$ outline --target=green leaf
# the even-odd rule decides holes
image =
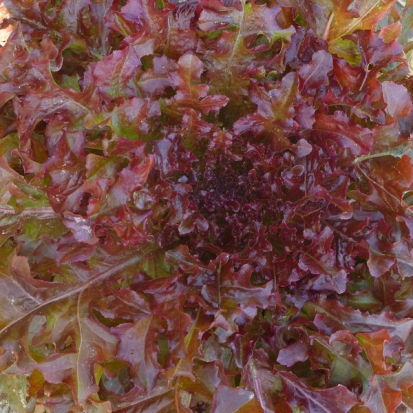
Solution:
[[[153,279],[163,278],[171,276],[171,267],[165,258],[165,252],[161,250],[156,250],[146,255],[141,259],[140,264],[141,268],[147,275]]]

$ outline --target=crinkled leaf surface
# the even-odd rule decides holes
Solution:
[[[333,409],[339,412],[348,412],[353,406],[357,404],[357,399],[355,395],[348,391],[345,387],[340,385],[334,388],[319,390],[315,390],[299,382],[293,374],[288,372],[280,372],[279,374],[282,384],[282,391],[289,401],[310,411],[323,412],[331,412]]]
[[[380,1],[217,0],[37,1],[4,1],[10,16],[0,26],[13,30],[0,54],[0,409],[34,412],[183,412],[401,412],[412,407],[413,186],[411,47],[412,2]]]

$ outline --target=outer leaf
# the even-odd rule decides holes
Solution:
[[[224,385],[220,385],[215,393],[211,411],[211,413],[243,413],[256,412],[258,413],[263,411],[254,397],[254,393],[239,388],[235,389]]]
[[[77,381],[76,385],[77,391],[77,401],[81,403],[94,393],[99,389],[93,377],[93,368],[98,361],[107,360],[113,358],[118,341],[107,329],[88,317],[88,300],[80,293],[78,301],[78,312],[77,316],[79,332],[79,337],[77,361],[76,372]]]
[[[398,406],[400,405],[402,398],[401,392],[393,389],[388,386],[379,376],[374,376],[372,380],[372,387],[365,404],[370,410],[375,409],[375,410],[379,409],[382,411],[389,413],[395,411]]]
[[[368,333],[360,333],[356,334],[356,336],[367,355],[368,358],[373,368],[374,374],[385,374],[390,372],[391,368],[386,365],[384,358],[384,346],[386,342],[390,342],[390,338],[386,329],[378,330],[374,332]]]
[[[7,376],[3,376],[0,382],[0,386],[3,396],[1,403],[1,408],[8,410],[19,408],[23,411],[31,407],[33,403],[30,397],[27,393],[27,388],[24,377],[18,376],[9,375]],[[21,395],[25,395],[25,399],[21,399]],[[20,391],[16,391],[17,388]],[[29,401],[27,404],[26,400]]]
[[[334,388],[320,390],[316,390],[300,382],[294,374],[287,372],[279,372],[278,375],[282,382],[282,393],[286,396],[288,401],[303,407],[309,411],[330,413],[333,409],[338,412],[348,412],[358,401],[355,395],[343,386],[339,385]]]
[[[83,242],[87,244],[95,244],[99,241],[91,227],[90,219],[86,219],[78,215],[73,214],[69,212],[65,212],[64,215],[65,218],[64,221],[65,226],[71,229],[74,235],[75,239],[79,242]]]
[[[158,350],[155,345],[158,333],[163,330],[159,320],[151,316],[139,320],[133,324],[123,324],[111,329],[112,334],[118,338],[119,342],[117,349],[117,355],[120,359],[128,362],[131,366],[131,373],[133,378],[140,387],[146,390],[151,390],[155,386],[156,379],[162,367],[157,362]]]
[[[262,287],[253,287],[250,282],[250,277],[252,273],[252,268],[247,265],[240,268],[239,272],[233,272],[230,265],[218,265],[216,280],[213,284],[205,285],[202,292],[205,299],[215,306],[219,306],[231,308],[235,308],[237,303],[246,302],[251,309],[257,306],[263,308],[267,307],[270,299],[271,283],[268,283]]]
[[[404,277],[411,277],[413,274],[413,265],[411,249],[407,240],[401,239],[395,242],[392,242],[388,239],[389,229],[381,220],[377,226],[377,230],[370,233],[368,237],[368,243],[370,247],[368,265],[372,275],[376,277],[382,275],[395,265],[395,270]],[[410,169],[411,165],[409,160],[408,167]]]
[[[40,95],[36,93],[26,95],[24,99],[16,100],[16,110],[19,121],[18,129],[21,139],[20,150],[27,151],[30,149],[29,144],[29,137],[37,123],[41,120],[50,118],[57,113],[63,112],[68,116],[73,117],[73,122],[77,122],[88,113],[88,109],[74,99],[65,92],[58,90],[54,90]]]
[[[343,149],[348,148],[355,157],[364,154],[369,153],[373,142],[373,134],[369,129],[365,128],[364,129],[357,125],[352,123],[344,113],[336,111],[334,115],[327,115],[319,113],[316,117],[316,121],[314,125],[315,132],[314,134],[317,139],[330,139]]]
[[[159,11],[156,7],[156,3],[152,2],[148,2],[145,0],[129,0],[121,9],[121,15],[129,21],[134,23],[134,27],[136,35],[135,38],[150,38],[156,40],[155,47],[160,45],[164,46],[167,35],[165,28],[168,27],[167,18],[167,11]]]
[[[364,387],[368,387],[368,379],[372,373],[371,366],[363,357],[361,353],[362,349],[354,335],[346,330],[340,330],[330,335],[332,337],[313,335],[311,338],[313,345],[310,351],[310,359],[314,369],[318,369],[328,367],[329,369],[328,386],[334,386],[341,384],[353,389],[358,384]]]
[[[158,386],[156,390],[144,395],[139,395],[133,392],[127,395],[123,401],[117,405],[114,406],[117,412],[128,413],[156,413],[164,411],[174,408],[175,405],[174,390],[168,388],[167,384]]]
[[[291,344],[286,347],[281,349],[277,358],[277,362],[285,366],[290,367],[296,363],[301,361],[302,362],[308,360],[308,345],[301,341],[296,341],[295,343]]]
[[[146,95],[153,98],[156,95],[161,95],[167,87],[172,87],[172,85],[169,73],[174,72],[177,66],[176,62],[164,56],[155,56],[152,61],[152,67],[141,73],[138,79],[135,81],[138,88]]]
[[[223,73],[225,87],[229,82],[233,82],[232,78],[234,73],[241,73],[255,57],[254,54],[254,48],[248,49],[248,42],[252,43],[255,38],[260,35],[264,35],[271,46],[276,39],[284,39],[288,41],[296,30],[291,26],[283,29],[277,22],[277,17],[280,13],[280,8],[275,6],[269,7],[265,5],[259,5],[255,2],[247,3],[243,1],[237,3],[240,7],[228,7],[221,4],[219,8],[213,7],[204,9],[201,14],[199,20],[199,26],[205,33],[214,33],[217,29],[223,32],[212,48],[214,52],[210,54],[210,59],[208,59],[208,68],[211,78],[215,79]],[[232,31],[232,27],[236,27],[236,32]],[[207,42],[203,47],[207,47]],[[264,51],[268,48],[264,46]]]
[[[93,69],[93,77],[95,81],[99,85],[98,88],[102,96],[108,100],[119,97],[123,97],[128,98],[137,96],[137,91],[133,84],[130,80],[136,75],[141,66],[141,59],[142,57],[153,53],[153,41],[149,41],[138,46],[127,46],[121,50],[115,51],[110,55],[106,57],[95,65]]]
[[[308,250],[304,250],[298,265],[303,270],[320,276],[314,283],[313,288],[316,290],[327,290],[332,289],[340,293],[345,291],[346,278],[346,274],[345,270],[338,268],[334,253],[331,248],[331,244],[333,240],[333,233],[328,227],[323,230],[322,234],[314,235],[312,239],[311,244]]]
[[[409,319],[394,320],[391,314],[386,313],[378,314],[370,314],[361,312],[341,305],[335,301],[328,301],[321,306],[317,306],[309,303],[307,308],[311,311],[315,311],[315,322],[320,331],[327,333],[331,333],[339,330],[348,329],[351,333],[366,332],[373,332],[379,330],[386,329],[392,341],[405,343],[413,327],[413,320]]]
[[[7,298],[3,302],[3,311],[4,317],[2,323],[2,327],[0,334],[4,334],[13,326],[29,317],[36,311],[48,305],[76,295],[93,285],[103,281],[123,268],[126,268],[131,265],[135,265],[140,259],[139,255],[134,255],[124,259],[108,268],[93,275],[89,274],[89,278],[75,285],[67,285],[65,289],[59,289],[49,288],[44,290],[43,292],[35,291],[42,296],[41,301],[31,296],[30,291],[31,285],[26,282],[30,279],[27,278],[25,285],[21,287],[10,280],[11,274],[3,274],[3,283],[4,287],[9,293]],[[26,301],[24,313],[15,308],[14,303],[18,304],[22,300]],[[25,260],[18,259],[17,263],[19,264],[16,269],[21,269],[29,276],[26,272],[28,266],[20,267]],[[52,283],[46,283],[32,278],[31,284],[36,283],[40,283],[45,285],[49,285]],[[11,282],[14,287],[15,291],[6,286]]]
[[[302,81],[301,92],[305,94],[314,94],[317,89],[324,85],[328,84],[328,74],[332,71],[333,67],[333,60],[331,54],[323,50],[319,50],[312,56],[312,60],[310,64],[304,65],[299,69],[298,73]]]
[[[413,30],[411,17],[413,10],[413,6],[410,2],[406,2],[406,5],[401,15],[402,32],[398,40],[401,43],[406,54],[406,59],[408,63],[411,71],[413,67],[412,50],[413,45],[412,40],[412,34]]]
[[[112,115],[112,125],[115,132],[118,136],[130,139],[143,139],[150,131],[150,119],[160,115],[160,107],[158,102],[153,102],[148,98],[144,99],[138,98],[133,98],[116,107]]]
[[[28,378],[18,401],[0,400],[0,408],[72,412],[270,412],[395,411],[411,405],[411,314],[413,220],[411,216],[413,171],[409,138],[412,132],[412,88],[404,53],[409,53],[410,7],[393,7],[396,1],[262,0],[156,0],[48,1],[7,1],[12,18],[1,24],[0,30],[12,23],[16,29],[0,52],[0,290],[0,363],[2,376]]]
[[[274,398],[275,375],[272,367],[264,351],[261,349],[253,352],[246,365],[243,374],[243,381],[247,389],[254,391],[256,397],[262,409],[265,413],[274,411]]]
[[[333,22],[329,34],[329,38],[332,43],[339,38],[352,33],[357,30],[369,30],[377,24],[392,6],[394,4],[394,0],[384,1],[372,0],[352,2],[348,0],[334,4],[332,12],[333,14]]]
[[[413,108],[413,105],[410,97],[405,87],[401,85],[398,85],[392,82],[383,82],[382,86],[383,88],[384,99],[387,104],[387,112],[394,120],[398,120],[403,117],[409,115]]]

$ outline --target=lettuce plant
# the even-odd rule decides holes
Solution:
[[[413,408],[413,245],[412,84],[410,76],[413,3],[391,0],[3,0],[10,16],[1,26],[14,29],[0,53],[0,383],[2,408],[24,412],[95,412],[328,413],[405,412]]]

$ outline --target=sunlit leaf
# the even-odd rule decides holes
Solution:
[[[202,413],[397,412],[412,409],[413,249],[413,125],[411,65],[412,1],[387,0],[197,0],[63,0],[4,0],[0,9],[0,31],[9,37],[0,47],[0,408],[11,412],[164,413]]]

